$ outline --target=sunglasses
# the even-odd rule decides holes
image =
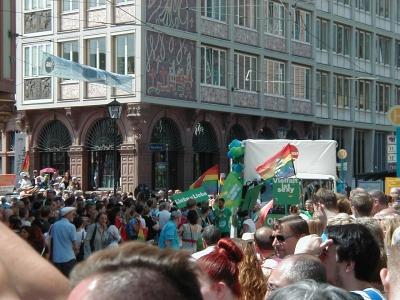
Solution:
[[[272,242],[276,239],[275,238],[281,243],[285,242],[285,240],[289,238],[294,236],[298,236],[298,234],[294,234],[286,236],[282,235],[271,235],[270,238],[270,242]]]

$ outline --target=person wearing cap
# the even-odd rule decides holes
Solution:
[[[57,269],[67,277],[68,277],[71,271],[76,264],[76,255],[78,252],[78,245],[76,239],[76,229],[72,222],[75,214],[76,209],[73,207],[65,207],[60,210],[61,219],[58,221],[51,227],[49,232],[52,240],[51,247],[51,258],[53,263]]]
[[[24,189],[31,186],[31,183],[28,177],[28,174],[25,172],[21,172],[20,175],[22,178],[19,182],[21,190],[22,189]]]
[[[178,228],[178,224],[180,224],[182,214],[178,209],[177,211],[173,211],[171,214],[170,219],[161,232],[158,243],[158,246],[162,249],[180,249],[179,241]]]

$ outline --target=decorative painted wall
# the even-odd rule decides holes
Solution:
[[[115,7],[115,21],[117,24],[120,23],[132,22],[135,23],[136,21],[135,17],[134,17],[136,12],[135,9],[135,4],[123,5],[122,4]]]
[[[147,22],[189,32],[196,32],[196,0],[147,0],[146,19]]]
[[[38,11],[30,13],[25,13],[24,16],[24,32],[25,34],[45,31],[50,31],[52,30],[51,21],[51,10],[47,10],[43,11]]]
[[[248,93],[236,91],[234,93],[234,104],[235,106],[251,108],[259,108],[259,102],[258,100],[259,96],[258,94]]]
[[[45,78],[25,79],[24,82],[24,99],[27,100],[48,99],[52,98],[51,97],[51,78],[47,77]]]
[[[312,115],[312,111],[311,102],[307,101],[296,100],[292,100],[292,113],[308,115]]]
[[[195,72],[196,54],[195,41],[175,37],[150,31],[146,31],[146,94],[150,96],[182,100],[195,101],[196,93],[196,76]]]
[[[91,10],[87,11],[87,27],[93,27],[106,26],[106,10],[104,7],[103,9],[99,9]]]

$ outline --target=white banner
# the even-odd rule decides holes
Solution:
[[[132,77],[128,75],[122,75],[106,71],[77,63],[44,52],[43,55],[41,73],[40,75],[57,77],[77,80],[107,85],[121,89],[129,93],[132,93]]]

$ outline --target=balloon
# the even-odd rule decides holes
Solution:
[[[236,148],[236,155],[239,156],[243,155],[244,153],[244,147],[240,147],[242,146]]]
[[[233,153],[232,155],[231,151],[227,151],[229,152],[227,154],[228,158],[232,159],[233,157]]]
[[[234,171],[239,173],[243,171],[243,166],[240,164],[235,164],[234,167]]]
[[[230,143],[230,147],[234,148],[237,147],[241,146],[241,142],[239,140],[235,139]]]
[[[233,157],[234,157],[238,156],[236,152],[237,152],[237,147],[234,147],[230,149],[231,154],[232,152]]]
[[[231,167],[232,171],[235,171],[235,168],[236,164],[233,164]]]

